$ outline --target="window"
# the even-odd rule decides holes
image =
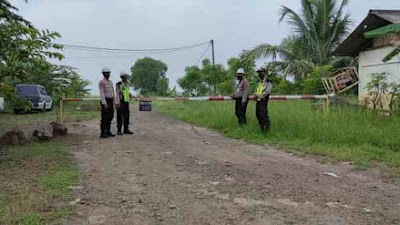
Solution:
[[[37,86],[23,85],[19,85],[21,86],[17,86],[17,90],[18,94],[33,96],[39,95],[38,94],[38,90]]]
[[[47,92],[44,88],[40,87],[39,88],[41,95],[46,95],[47,97],[48,93]]]

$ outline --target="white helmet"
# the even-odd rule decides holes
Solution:
[[[120,75],[120,77],[129,77],[129,74],[126,72],[121,72]]]
[[[105,67],[104,69],[103,67],[102,73],[111,73],[111,70],[109,68]]]
[[[238,75],[239,74],[246,75],[245,70],[243,68],[239,68],[236,73]]]

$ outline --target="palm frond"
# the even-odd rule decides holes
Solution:
[[[311,73],[315,67],[315,64],[307,60],[303,60],[299,59],[297,60],[291,61],[286,68],[285,74],[293,74],[297,77],[302,77],[309,73]]]
[[[291,52],[279,46],[276,46],[268,44],[261,44],[249,52],[249,56],[254,59],[267,58],[272,58],[273,62],[274,60],[275,62],[278,57],[284,60],[289,60],[297,58],[297,56]]]
[[[273,46],[265,44],[256,47],[250,54],[256,58],[260,58],[271,57],[275,62],[279,57],[282,61],[276,62],[286,74],[290,73],[299,76],[303,76],[310,72],[317,65],[325,65],[331,63],[332,57],[332,53],[349,32],[351,22],[349,14],[344,11],[348,5],[350,0],[300,0],[302,8],[300,12],[296,12],[286,6],[282,6],[280,10],[280,22],[284,21],[288,23],[294,33],[286,39],[278,46]],[[352,59],[348,58],[342,58],[335,63],[344,65],[352,63]]]
[[[350,31],[351,24],[354,22],[350,19],[350,15],[349,13],[345,14],[344,9],[349,3],[349,0],[342,0],[342,2],[339,8],[334,16],[332,24],[332,29],[331,33],[333,34],[330,39],[327,45],[330,46],[330,52],[334,51],[341,42],[348,34]]]
[[[316,31],[321,39],[326,40],[330,35],[330,30],[332,18],[334,17],[335,9],[334,11],[335,5],[335,0],[325,0],[321,1],[316,2],[316,10],[315,23]]]
[[[282,6],[281,10],[280,8],[280,16],[281,16],[279,21],[282,22],[285,18],[288,24],[289,23],[291,25],[293,30],[301,35],[306,35],[308,30],[306,25],[300,16],[295,12],[291,9],[285,6]]]

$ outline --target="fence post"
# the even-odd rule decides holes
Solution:
[[[63,107],[64,109],[63,105],[64,101],[62,97],[60,100],[60,122],[63,126],[64,122],[64,120],[63,115],[64,117],[63,112]]]
[[[330,104],[329,95],[326,95],[325,104],[325,108],[326,112],[329,112],[330,106]]]

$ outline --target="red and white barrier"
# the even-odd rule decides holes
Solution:
[[[158,97],[150,98],[150,100],[169,101],[229,101],[233,100],[233,98],[228,96],[203,96],[201,97],[180,97],[172,98]],[[270,95],[270,100],[310,100],[325,99],[329,97],[332,97],[334,95],[272,95],[271,97]],[[251,96],[250,95],[249,100],[255,100],[257,99]]]
[[[138,98],[138,99],[143,100],[164,101],[229,101],[233,100],[233,98],[228,96],[203,96],[199,97],[177,97],[173,98],[163,97]],[[326,99],[329,97],[331,97],[335,95],[333,94],[329,95],[274,95],[270,96],[270,100],[309,100]],[[100,101],[100,98],[66,98],[68,99],[63,99],[63,101],[75,102],[80,101]],[[249,100],[256,100],[253,96],[249,96]]]
[[[234,98],[227,96],[204,96],[202,97],[176,97],[174,98],[160,97],[142,98],[138,97],[139,101],[196,101],[232,101]],[[329,97],[335,96],[335,94],[331,94],[327,95],[274,95],[270,96],[270,100],[310,100],[325,99],[329,104]],[[100,98],[67,98],[65,99],[61,99],[60,104],[60,122],[63,123],[64,119],[64,115],[63,110],[65,102],[69,102],[92,101],[100,101]],[[250,95],[249,100],[255,100],[257,99]],[[327,107],[330,105],[326,103]]]

